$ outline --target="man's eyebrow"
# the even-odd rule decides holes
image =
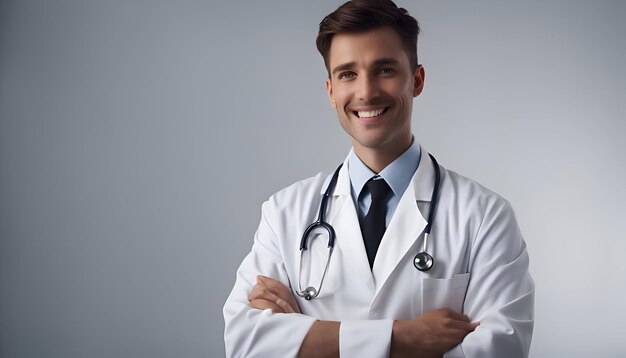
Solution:
[[[380,66],[381,65],[396,65],[400,62],[397,59],[393,58],[381,58],[383,59],[376,60],[374,63],[374,65]]]
[[[336,66],[332,71],[333,76],[336,72],[352,69],[355,65],[355,62],[350,62]]]
[[[387,65],[396,65],[400,62],[397,59],[393,58],[382,58],[375,61],[374,60],[374,65],[376,66]],[[356,63],[354,62],[350,62],[336,66],[331,72],[334,76],[335,73],[340,71],[349,70],[355,67]]]

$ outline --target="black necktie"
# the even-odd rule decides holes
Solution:
[[[386,216],[387,208],[386,201],[387,197],[390,192],[390,188],[383,178],[378,180],[370,179],[366,184],[371,194],[372,201],[368,212],[362,222],[361,229],[370,267],[372,268],[377,251],[386,228]]]

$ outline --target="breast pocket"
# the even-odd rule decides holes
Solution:
[[[422,278],[422,312],[426,313],[430,311],[442,308],[447,308],[459,313],[463,313],[463,305],[465,296],[470,278],[470,272],[463,274],[459,274],[447,279],[441,279],[425,277]]]

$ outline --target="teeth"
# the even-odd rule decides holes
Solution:
[[[358,111],[357,113],[358,117],[363,118],[368,118],[375,117],[383,113],[385,109],[386,108],[381,108],[381,109],[369,111]]]

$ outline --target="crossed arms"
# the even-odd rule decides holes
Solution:
[[[391,341],[390,357],[441,357],[447,351],[461,342],[466,335],[473,331],[480,324],[476,322],[470,322],[468,316],[460,314],[448,309],[439,309],[425,314],[413,320],[396,320],[393,325]],[[257,281],[248,297],[250,307],[258,309],[269,309],[274,313],[301,313],[296,301],[288,288],[279,281],[263,276],[257,276]],[[298,353],[298,357],[339,357],[339,334],[340,322],[316,320],[313,324],[306,335]]]

